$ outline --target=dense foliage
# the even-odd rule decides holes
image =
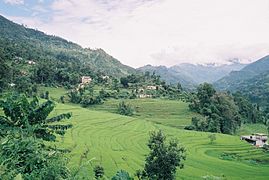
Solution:
[[[4,115],[0,116],[1,143],[0,146],[0,177],[6,179],[12,179],[16,177],[20,177],[24,179],[66,179],[70,177],[69,171],[66,166],[67,162],[61,151],[54,147],[46,146],[43,140],[49,141],[53,141],[57,138],[55,134],[64,135],[66,129],[71,128],[70,124],[66,125],[58,124],[56,123],[66,118],[70,118],[71,114],[70,113],[57,115],[57,116],[48,118],[49,114],[51,113],[55,106],[53,102],[47,101],[40,105],[37,98],[34,98],[29,102],[25,96],[13,95],[4,100],[0,100],[0,107],[3,109]]]
[[[56,138],[55,134],[64,135],[65,131],[73,125],[70,124],[65,125],[55,124],[55,123],[60,121],[64,119],[68,119],[71,117],[71,113],[61,114],[54,117],[48,117],[50,113],[51,113],[55,106],[53,102],[49,100],[41,104],[40,105],[38,100],[35,96],[32,101],[28,101],[26,97],[18,95],[10,96],[5,100],[0,100],[0,106],[3,110],[5,116],[0,116],[0,133],[1,137],[5,137],[11,132],[15,134],[19,132],[26,133],[32,133],[35,137],[40,138],[44,140],[50,141],[54,141]]]
[[[204,83],[197,88],[197,93],[193,95],[191,99],[190,109],[202,115],[202,117],[193,117],[191,126],[186,127],[186,129],[193,129],[201,131],[217,132],[222,133],[229,134],[233,134],[241,125],[241,123],[266,123],[264,117],[258,108],[251,104],[248,100],[238,93],[234,95],[229,94],[224,92],[216,92],[212,85],[207,83]]]
[[[221,90],[225,90],[234,91],[232,92],[239,90],[238,88],[240,88],[240,84],[245,81],[247,81],[256,76],[260,74],[268,72],[269,66],[269,56],[266,56],[248,65],[239,71],[233,71],[228,75],[214,83],[214,85],[217,89]]]
[[[102,80],[102,76],[106,75],[113,76],[118,78],[136,72],[133,68],[124,65],[101,49],[91,50],[93,49],[85,49],[76,44],[55,36],[50,36],[36,30],[27,28],[21,25],[16,24],[0,16],[0,61],[1,65],[0,70],[0,89],[7,88],[9,84],[15,84],[15,88],[25,83],[33,84],[60,85],[69,86],[79,84],[81,76],[90,76],[97,80]],[[25,92],[29,86],[25,86],[21,91]]]
[[[123,170],[121,170],[117,172],[115,176],[113,176],[111,180],[133,180],[133,179],[129,174],[129,173]]]
[[[139,170],[136,174],[139,179],[146,179],[155,180],[155,179],[162,180],[171,180],[175,179],[175,173],[178,166],[181,170],[184,166],[184,160],[186,160],[186,149],[182,146],[179,144],[177,140],[171,140],[167,145],[166,142],[166,137],[162,132],[160,129],[159,131],[150,133],[150,138],[148,144],[150,151],[149,155],[147,155],[144,170]]]

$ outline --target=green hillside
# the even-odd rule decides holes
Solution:
[[[82,68],[88,68],[93,71],[100,71],[108,75],[119,77],[136,72],[133,68],[121,64],[118,60],[107,54],[104,50],[100,49],[93,50],[93,49],[84,48],[74,43],[68,41],[59,37],[48,35],[42,32],[19,25],[10,21],[2,16],[0,16],[0,57],[14,63],[33,61],[39,64],[43,62],[56,64],[60,64],[59,66],[78,66]]]
[[[269,71],[268,71],[266,72],[265,72],[255,76],[254,77],[243,81],[237,84],[234,88],[239,91],[246,95],[252,102],[258,103],[261,105],[268,105],[269,99]]]
[[[156,129],[161,129],[167,134],[168,138],[178,138],[183,145],[187,147],[187,159],[185,163],[185,169],[177,171],[177,179],[202,179],[203,176],[212,175],[220,177],[224,176],[228,179],[261,179],[267,179],[269,174],[269,154],[242,141],[236,136],[217,134],[217,140],[213,144],[209,144],[208,133],[184,130],[167,126],[154,122],[155,116],[152,116],[152,120],[143,118],[149,112],[146,110],[141,114],[142,118],[121,116],[113,113],[96,110],[83,109],[77,106],[58,104],[54,113],[58,114],[62,112],[73,112],[72,122],[74,126],[58,144],[71,150],[69,167],[77,167],[80,161],[85,162],[88,160],[93,159],[89,165],[86,165],[80,173],[81,177],[87,175],[95,165],[100,164],[105,168],[106,176],[111,177],[119,169],[127,169],[130,173],[134,173],[137,169],[142,168],[143,162],[148,151],[146,144],[149,132]],[[178,110],[179,119],[178,124],[185,123],[189,120],[184,120],[184,118],[180,118],[180,113],[186,114],[184,108]],[[89,153],[86,158],[81,158],[82,154],[86,152],[89,148]],[[151,100],[147,109],[153,108]],[[155,100],[155,104],[161,104],[164,102]],[[161,109],[158,111],[166,113],[167,109]],[[169,119],[170,115],[168,115],[167,120]]]
[[[265,73],[269,68],[269,56],[266,56],[262,58],[246,66],[246,67],[239,71],[234,71],[232,72],[228,75],[214,83],[214,85],[217,89],[222,90],[227,90],[234,91],[239,90],[238,88],[240,87],[239,84],[252,78],[262,73]]]

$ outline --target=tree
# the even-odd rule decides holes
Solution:
[[[94,167],[94,174],[96,179],[99,179],[103,177],[104,175],[104,168],[102,166],[98,165]]]
[[[118,113],[122,115],[131,116],[134,114],[134,111],[130,104],[127,104],[123,101],[119,103],[118,108]]]
[[[209,139],[211,144],[213,144],[213,143],[216,139],[216,135],[215,134],[212,134],[208,135],[208,137]]]
[[[61,151],[60,151],[55,147],[46,146],[43,140],[51,141],[56,139],[55,133],[63,135],[66,129],[70,128],[72,125],[61,125],[55,124],[65,118],[71,118],[71,113],[61,114],[55,117],[48,118],[48,116],[55,106],[53,102],[48,101],[40,105],[36,97],[30,102],[25,96],[13,95],[4,100],[0,100],[0,107],[3,109],[4,115],[0,117],[0,134],[1,138],[0,149],[0,166],[5,168],[0,173],[1,178],[8,179],[13,179],[16,177],[21,177],[21,179],[29,180],[34,179],[66,179],[71,176],[67,167],[67,163]]]
[[[150,179],[167,180],[171,180],[175,179],[176,168],[179,167],[181,170],[184,166],[184,161],[186,158],[186,151],[184,147],[180,145],[179,144],[177,140],[172,140],[167,144],[165,143],[166,139],[166,137],[162,132],[160,129],[158,132],[151,132],[150,137],[148,144],[150,151],[149,155],[146,157],[146,161],[144,169],[145,173],[146,173],[148,178]]]
[[[120,83],[122,84],[124,88],[128,88],[130,86],[128,84],[129,82],[127,77],[124,77],[120,78]]]
[[[131,178],[129,174],[129,173],[123,170],[121,170],[117,172],[115,176],[112,177],[112,180],[133,180],[132,176]]]
[[[58,115],[54,117],[48,117],[53,110],[55,106],[53,102],[49,100],[41,104],[35,96],[30,102],[24,95],[11,95],[5,100],[0,100],[0,108],[2,108],[5,116],[0,116],[0,136],[5,137],[11,132],[16,133],[20,132],[34,136],[34,137],[49,141],[54,141],[56,138],[55,134],[63,135],[67,129],[71,128],[73,126],[70,124],[65,125],[55,124],[55,123],[71,117],[71,113],[66,113]]]

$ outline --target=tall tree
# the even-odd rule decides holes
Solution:
[[[186,149],[182,146],[179,144],[177,140],[171,140],[167,145],[166,142],[166,137],[160,129],[158,132],[153,132],[150,134],[150,138],[148,144],[150,151],[149,155],[146,157],[146,161],[143,174],[146,174],[147,178],[151,179],[166,180],[171,180],[175,179],[176,168],[179,167],[181,170],[184,166],[184,160],[186,160]]]

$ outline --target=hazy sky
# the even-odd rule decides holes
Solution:
[[[97,48],[101,48],[125,64],[136,67],[148,64],[169,66],[185,62],[196,63],[207,63],[211,62],[224,63],[233,58],[239,58],[242,62],[247,62],[255,60],[269,54],[269,0],[0,0],[0,13],[16,22],[25,24],[29,27],[33,27],[50,34],[57,35],[80,44],[84,47]]]

